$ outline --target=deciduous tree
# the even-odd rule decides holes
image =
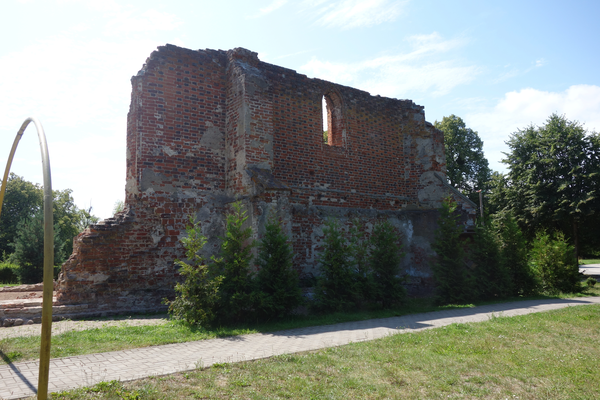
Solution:
[[[24,219],[31,218],[42,205],[43,201],[43,192],[40,186],[27,181],[21,177],[11,173],[8,179],[2,210],[0,217],[0,254],[4,253],[9,254],[15,250],[12,245],[17,235],[17,228],[19,223]]]
[[[14,242],[14,252],[9,258],[9,262],[19,265],[17,272],[21,283],[30,284],[40,283],[43,279],[44,249],[44,219],[43,210],[39,209],[30,217],[22,219],[17,226],[17,236]],[[63,242],[60,237],[60,224],[54,223],[54,265],[59,265],[64,261]]]
[[[470,128],[467,128],[465,123],[459,116],[451,115],[448,117],[444,117],[441,122],[436,121],[433,125],[444,133],[445,150],[446,154],[447,174],[449,180],[452,185],[466,194],[471,194],[476,191],[486,188],[486,184],[490,178],[491,171],[483,152],[483,143],[479,137],[478,133]]]
[[[20,230],[30,226],[32,219],[40,217],[43,204],[43,188],[39,185],[27,181],[21,177],[14,174],[10,174],[7,185],[0,221],[0,254],[9,255],[15,251],[16,241],[21,234]],[[61,250],[62,258],[57,258],[55,263],[60,263],[72,253],[72,239],[91,223],[95,222],[99,219],[91,214],[91,207],[88,211],[80,209],[75,205],[71,189],[53,191],[53,216],[57,234],[58,245]],[[39,243],[39,252],[43,255],[43,243]],[[33,246],[33,242],[26,245]],[[23,256],[19,256],[25,263]],[[30,234],[22,233],[26,236]],[[30,259],[29,263],[34,263]]]

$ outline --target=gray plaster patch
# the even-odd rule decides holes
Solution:
[[[444,197],[448,194],[447,191],[439,180],[435,176],[433,171],[429,171],[422,174],[420,178],[420,183],[422,186],[418,193],[418,198],[420,202],[428,204],[431,208],[439,208]]]
[[[103,282],[107,280],[109,277],[108,275],[100,273],[96,274],[90,274],[87,278],[87,279],[95,284],[98,284]]]
[[[163,152],[169,156],[173,156],[178,154],[177,151],[176,151],[172,149],[167,146],[163,146],[162,148]]]
[[[164,235],[164,230],[161,224],[157,226],[155,226],[150,234],[154,244],[158,244]]]
[[[217,154],[223,154],[223,144],[224,146],[223,133],[216,127],[212,126],[212,123],[207,122],[207,128],[206,129],[199,143]]]
[[[128,178],[126,182],[126,189],[125,187],[126,193],[134,194],[139,194],[139,191],[136,182],[135,178]]]
[[[421,138],[417,137],[415,140],[417,145],[417,156],[416,161],[420,163],[424,167],[422,168],[429,171],[432,167],[432,163],[431,158],[433,155],[433,151],[432,140],[429,138]]]
[[[169,180],[165,175],[160,173],[156,173],[149,168],[147,168],[142,171],[141,187],[141,191],[144,192],[150,189],[155,189],[154,185],[164,182]],[[175,190],[171,184],[168,184],[160,188],[161,190],[167,192],[171,192]]]

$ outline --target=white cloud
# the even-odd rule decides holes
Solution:
[[[513,67],[508,71],[503,73],[497,78],[492,81],[493,83],[497,84],[515,77],[524,75],[532,71],[537,68],[539,68],[547,64],[547,61],[543,58],[535,60],[530,67],[524,70],[521,70],[517,68]],[[507,68],[511,66],[509,65],[504,67]]]
[[[34,116],[40,119],[46,132],[52,165],[53,188],[58,189],[71,188],[77,204],[81,207],[88,205],[91,199],[97,215],[108,217],[115,201],[124,197],[126,117],[130,99],[131,87],[129,80],[142,66],[145,59],[156,47],[155,41],[148,39],[137,40],[127,39],[111,42],[100,39],[87,41],[76,36],[55,35],[24,48],[17,52],[0,55],[0,80],[0,100],[0,149],[9,149],[19,126],[27,116]],[[28,129],[19,147],[12,171],[34,182],[41,182],[39,150],[34,126]],[[0,165],[5,165],[7,154],[0,154]]]
[[[248,17],[246,17],[250,19],[262,17],[271,13],[276,10],[280,8],[288,2],[288,0],[274,0],[267,6],[259,10],[258,14]]]
[[[58,5],[79,4],[83,4],[96,11],[109,12],[118,12],[122,8],[116,0],[55,0]]]
[[[145,59],[156,46],[152,40],[127,40],[117,43],[95,40],[85,42],[77,40],[70,36],[57,35],[48,39],[42,40],[17,52],[0,57],[0,75],[11,79],[0,79],[0,92],[10,94],[10,98],[6,96],[0,98],[1,110],[9,115],[18,115],[24,112],[34,111],[45,115],[47,119],[58,122],[62,126],[72,126],[87,121],[112,115],[115,107],[121,108],[128,104],[130,88],[128,81],[130,76],[140,69]]]
[[[465,40],[456,38],[452,39],[444,40],[438,32],[434,32],[430,34],[411,35],[406,39],[415,50],[411,54],[410,52],[412,58],[430,53],[437,53],[446,52],[461,46],[465,44]]]
[[[101,18],[104,26],[104,34],[108,36],[121,36],[131,33],[164,31],[168,31],[178,28],[183,22],[175,15],[167,12],[163,12],[153,9],[149,9],[142,11],[130,5],[112,0],[55,0],[59,5],[82,4],[86,6]],[[83,22],[78,26],[87,26],[87,23]]]
[[[106,217],[110,215],[115,201],[124,197],[126,120],[131,91],[130,77],[139,70],[150,53],[156,49],[157,43],[150,33],[176,29],[182,22],[172,14],[151,9],[139,9],[111,0],[54,0],[63,6],[84,5],[95,17],[74,19],[72,26],[61,26],[34,42],[30,42],[12,53],[0,52],[0,114],[0,149],[9,149],[19,126],[26,117],[35,116],[41,121],[46,132],[52,166],[53,188],[58,189],[71,188],[77,205],[85,208],[92,202],[96,215]],[[30,127],[19,145],[12,171],[34,182],[42,182],[38,144],[34,128]],[[171,33],[169,42],[179,44],[183,42]],[[7,154],[0,153],[0,165],[4,165]]]
[[[317,23],[324,26],[346,29],[361,27],[366,27],[387,22],[392,22],[400,16],[407,1],[373,0],[344,0],[330,1],[318,0],[316,1],[305,1],[305,4],[312,8],[317,15]]]
[[[510,135],[520,129],[524,129],[532,124],[537,126],[543,125],[552,113],[563,115],[570,120],[576,120],[583,124],[588,131],[600,131],[600,86],[590,85],[574,85],[562,92],[549,92],[528,88],[507,93],[491,110],[480,111],[467,114],[464,119],[467,125],[478,132],[484,143],[484,150],[492,168],[498,170],[504,170],[505,166],[499,162],[504,156],[501,152],[507,152],[508,148],[504,142],[508,140]]]
[[[104,32],[107,35],[122,36],[120,35],[136,32],[169,31],[174,29],[181,25],[182,21],[176,16],[172,14],[151,9],[144,12],[138,15],[137,11],[130,9],[121,9],[114,13],[111,19],[106,26]]]
[[[463,41],[458,39],[444,40],[435,32],[431,34],[412,36],[407,39],[414,50],[407,53],[379,57],[355,63],[337,63],[321,61],[315,58],[300,68],[301,72],[323,79],[360,88],[369,92],[390,97],[412,98],[415,93],[428,92],[435,96],[440,96],[449,93],[454,87],[471,82],[479,72],[479,68],[475,66],[464,66],[449,60],[439,61],[439,55],[462,45]]]

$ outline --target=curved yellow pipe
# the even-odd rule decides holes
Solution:
[[[42,326],[41,335],[40,360],[38,384],[38,399],[46,400],[48,391],[49,367],[51,339],[53,283],[54,243],[53,220],[53,200],[50,163],[46,139],[42,124],[35,118],[29,117],[24,121],[15,138],[7,163],[0,191],[0,216],[9,173],[17,146],[25,130],[31,121],[36,125],[42,157],[44,201],[43,205],[44,217],[44,250],[43,283]]]

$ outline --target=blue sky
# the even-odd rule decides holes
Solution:
[[[16,132],[27,116],[39,117],[45,129],[49,145],[54,189],[71,188],[78,207],[93,207],[93,212],[102,219],[111,216],[114,202],[124,198],[126,117],[131,93],[130,77],[136,74],[152,51],[165,42],[193,49],[231,49],[240,46],[259,53],[259,59],[317,77],[389,97],[412,100],[425,107],[426,120],[433,122],[451,114],[461,116],[469,127],[477,131],[484,142],[485,153],[493,170],[505,170],[500,161],[510,134],[531,124],[541,125],[553,111],[585,124],[586,129],[600,131],[600,23],[600,1],[551,1],[333,0],[178,1],[44,0],[3,0],[0,28],[0,164],[3,169]],[[41,182],[41,164],[35,128],[28,128],[11,171],[35,182]]]

